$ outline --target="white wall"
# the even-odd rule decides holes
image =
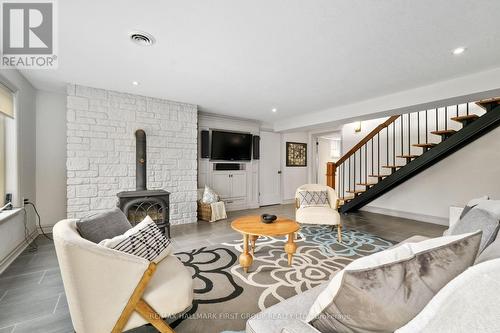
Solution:
[[[500,171],[500,129],[496,129],[433,166],[365,206],[363,210],[404,217],[412,218],[428,222],[446,225],[448,217],[448,210],[450,206],[455,205],[463,206],[471,198],[488,194],[493,198],[500,199],[500,188],[496,180]],[[354,133],[354,124],[346,124],[342,130],[343,146],[344,154],[348,150],[379,124],[387,118],[382,118],[362,122],[362,133]],[[381,164],[386,165],[386,151],[385,130],[381,139]],[[435,130],[435,117],[433,111],[429,111],[429,131]],[[470,112],[482,115],[485,111],[470,104]],[[369,144],[367,167],[370,174],[371,168],[371,148]],[[461,129],[454,121],[448,121],[449,128]],[[429,134],[429,142],[440,142],[437,136]],[[422,150],[418,148],[411,148],[412,153],[421,154]],[[397,138],[396,155],[400,154],[400,142]],[[389,147],[389,164],[392,164],[392,147]],[[407,138],[405,133],[404,149],[406,154],[408,148]],[[412,127],[417,127],[416,114],[412,120]],[[396,122],[396,137],[399,138],[399,122]],[[411,139],[411,143],[416,143],[417,139],[415,134]],[[396,159],[396,164],[404,164],[404,160]],[[454,109],[451,109],[449,117],[456,115]],[[421,141],[425,141],[423,129],[421,135]],[[377,154],[376,141],[373,153]],[[440,127],[444,122],[440,117]],[[359,155],[356,162],[359,167]],[[359,172],[356,180],[359,182]],[[405,132],[407,127],[405,122]]]
[[[411,112],[460,103],[464,103],[467,101],[499,96],[500,92],[500,67],[489,70],[435,83],[430,85],[378,97],[316,112],[304,112],[302,115],[284,118],[274,123],[274,131],[299,131],[318,126],[334,128],[348,122]]]
[[[9,190],[15,193],[14,201],[18,206],[22,203],[22,198],[28,198],[35,203],[36,199],[36,176],[35,171],[36,151],[36,119],[35,106],[36,94],[34,89],[28,81],[16,70],[2,70],[0,73],[0,80],[17,91],[16,98],[17,106],[15,115],[17,124],[17,143],[9,143],[7,149],[7,156],[13,156],[10,152],[14,146],[17,146],[17,156],[13,157],[17,159],[17,164],[7,160],[9,167],[15,166],[18,172],[17,179],[13,180],[6,180],[11,184]],[[6,220],[0,221],[0,271],[5,268],[9,261],[14,258],[16,254],[24,248],[25,244],[25,216],[22,212]],[[35,222],[34,215],[29,207],[26,221],[27,233],[32,234],[35,230]]]
[[[37,118],[36,125],[37,129],[36,136],[37,145],[36,148],[36,182],[37,206],[41,217],[42,227],[47,228],[50,232],[50,227],[60,220],[66,218],[66,95],[42,91],[38,91],[36,102]]]
[[[285,203],[289,202],[294,199],[296,190],[301,185],[308,183],[308,175],[311,162],[311,149],[314,149],[310,143],[308,132],[296,132],[292,133],[282,133],[282,147],[281,151],[282,157],[282,201]],[[286,142],[294,142],[307,143],[307,167],[286,167]]]

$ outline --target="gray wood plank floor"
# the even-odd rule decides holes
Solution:
[[[25,251],[0,275],[0,333],[18,333],[27,332],[60,333],[73,332],[71,321],[53,244],[50,240],[40,236],[36,240],[39,249],[35,252]],[[201,221],[192,224],[172,226],[172,233],[173,243],[177,251],[218,244],[223,242],[240,238],[239,234],[230,228],[230,222],[236,218],[243,215],[269,213],[294,217],[294,205],[276,205],[257,209],[231,212],[227,220],[211,223]],[[416,234],[432,237],[438,236],[442,234],[444,227],[436,225],[405,219],[365,212],[358,212],[342,216],[343,223],[346,227],[368,232],[392,241],[400,241]],[[139,329],[135,332],[154,331],[149,329]]]

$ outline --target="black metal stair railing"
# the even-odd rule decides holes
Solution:
[[[335,163],[329,162],[327,168],[327,184],[336,189],[337,194],[341,201],[341,213],[358,208],[390,189],[386,186],[389,182],[394,186],[395,175],[404,175],[405,179],[399,179],[397,184],[413,176],[403,170],[409,170],[408,166],[415,163],[422,158],[467,129],[487,114],[493,111],[500,113],[499,99],[492,99],[492,102],[479,101],[466,103],[394,116],[388,118],[374,129]],[[455,147],[447,145],[449,149],[454,151]],[[490,128],[484,124],[481,128]],[[426,163],[426,167],[431,166]]]

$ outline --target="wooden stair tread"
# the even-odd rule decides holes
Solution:
[[[366,192],[365,190],[350,190],[346,191],[347,193],[358,194]]]
[[[437,135],[449,135],[454,134],[458,131],[451,129],[447,130],[441,130],[433,131],[430,133]]]
[[[420,156],[421,155],[400,155],[395,157],[400,158],[407,158],[405,159],[412,158],[416,158]]]
[[[500,97],[495,97],[497,98],[493,98],[481,100],[477,102],[476,103],[476,104],[484,109],[486,109],[487,105],[494,104],[498,105],[499,103],[500,105]]]
[[[382,168],[395,169],[401,168],[405,165],[385,165],[387,166],[382,166]]]
[[[339,200],[344,201],[349,201],[354,199],[354,196],[350,196],[348,197],[340,197]]]
[[[378,183],[365,182],[361,182],[363,183],[358,183],[355,185],[364,186],[373,186],[377,184]]]
[[[373,177],[382,178],[390,176],[385,174],[378,175],[374,174],[372,175],[368,175],[369,177]]]
[[[416,147],[425,148],[431,148],[436,146],[438,144],[434,143],[422,143],[420,144],[413,144],[412,146]]]
[[[452,117],[451,120],[459,122],[470,121],[475,120],[479,118],[479,116],[475,114],[468,114],[470,115],[467,115]]]

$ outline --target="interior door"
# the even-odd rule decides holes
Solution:
[[[261,206],[277,204],[281,203],[281,136],[279,133],[267,132],[260,132],[260,142],[259,181],[259,190],[260,194],[259,198],[259,202]]]

